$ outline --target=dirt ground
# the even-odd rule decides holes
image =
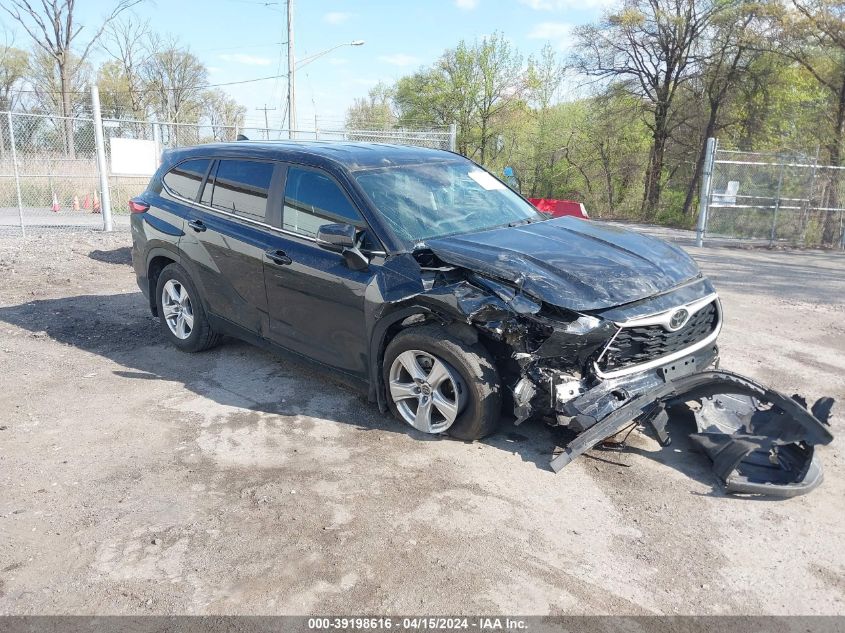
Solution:
[[[671,448],[662,449],[649,437],[635,432],[625,452],[592,451],[555,476],[547,465],[556,435],[539,422],[506,428],[488,441],[472,444],[424,436],[379,413],[364,397],[295,362],[231,341],[208,353],[188,356],[166,345],[137,288],[129,261],[129,234],[63,233],[0,238],[0,614],[141,614],[438,613],[605,614],[845,614],[845,464],[842,402],[845,398],[845,257],[838,253],[756,251],[720,248],[690,249],[721,292],[727,317],[721,341],[723,366],[788,392],[838,398],[832,421],[836,442],[819,450],[827,479],[816,492],[790,500],[734,498],[721,494],[705,457],[693,451],[680,429]]]

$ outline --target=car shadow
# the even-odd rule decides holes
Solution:
[[[438,441],[442,438],[417,431],[384,414],[359,391],[329,372],[293,354],[273,354],[239,341],[226,338],[220,347],[201,354],[188,354],[171,347],[162,336],[158,319],[150,314],[147,302],[140,292],[125,294],[85,295],[39,300],[0,308],[0,321],[26,330],[39,337],[46,337],[108,359],[122,368],[113,370],[114,375],[138,381],[169,381],[184,385],[187,390],[224,406],[282,416],[314,416],[366,430],[405,434],[421,441]],[[520,456],[522,460],[548,472],[554,448],[563,446],[575,435],[565,428],[549,426],[538,420],[530,420],[517,427],[506,418],[499,433],[481,441],[485,445]],[[676,446],[652,452],[629,445],[624,451],[642,455],[708,484],[715,483],[707,458],[701,454],[689,455],[685,448],[682,457],[674,450]],[[618,453],[593,449],[586,458],[618,461]],[[690,428],[678,426],[673,436],[685,440]],[[327,403],[323,393],[334,392],[337,396]],[[337,390],[328,390],[327,385],[337,385]]]
[[[111,264],[131,266],[132,262],[131,257],[131,250],[129,246],[108,250],[93,250],[87,255],[92,259],[97,261]]]

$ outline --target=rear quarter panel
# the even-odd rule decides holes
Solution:
[[[138,284],[145,295],[149,296],[148,270],[150,262],[157,254],[169,257],[175,261],[179,261],[179,242],[184,233],[187,211],[181,204],[149,190],[136,199],[151,205],[147,212],[131,214],[130,223],[133,244],[132,258]]]

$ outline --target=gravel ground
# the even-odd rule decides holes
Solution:
[[[827,480],[809,496],[777,501],[727,497],[719,491],[706,460],[677,432],[672,448],[662,449],[647,436],[635,432],[625,453],[592,451],[556,476],[547,466],[556,436],[542,424],[530,422],[475,445],[424,436],[380,414],[365,398],[300,364],[233,341],[205,354],[185,355],[165,345],[135,283],[129,260],[129,234],[50,233],[0,242],[0,614],[182,613],[191,614],[385,613],[660,614],[845,614],[845,465],[841,409],[833,411],[834,444],[820,449]],[[845,399],[845,258],[840,254],[690,248],[722,293],[727,318],[722,338],[723,366],[792,393]]]

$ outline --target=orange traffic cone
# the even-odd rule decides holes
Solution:
[[[88,210],[86,209],[91,209],[91,202],[90,197],[87,193],[82,204],[82,208]]]
[[[78,196],[75,195],[73,198],[72,205],[72,210],[75,211],[79,211],[80,209],[80,205]]]
[[[94,191],[93,196],[93,208],[92,213],[96,214],[101,213],[101,208],[100,201],[98,195],[96,191]]]
[[[52,212],[59,212],[60,210],[60,206],[57,197],[55,193],[53,193],[53,195],[51,209]]]

